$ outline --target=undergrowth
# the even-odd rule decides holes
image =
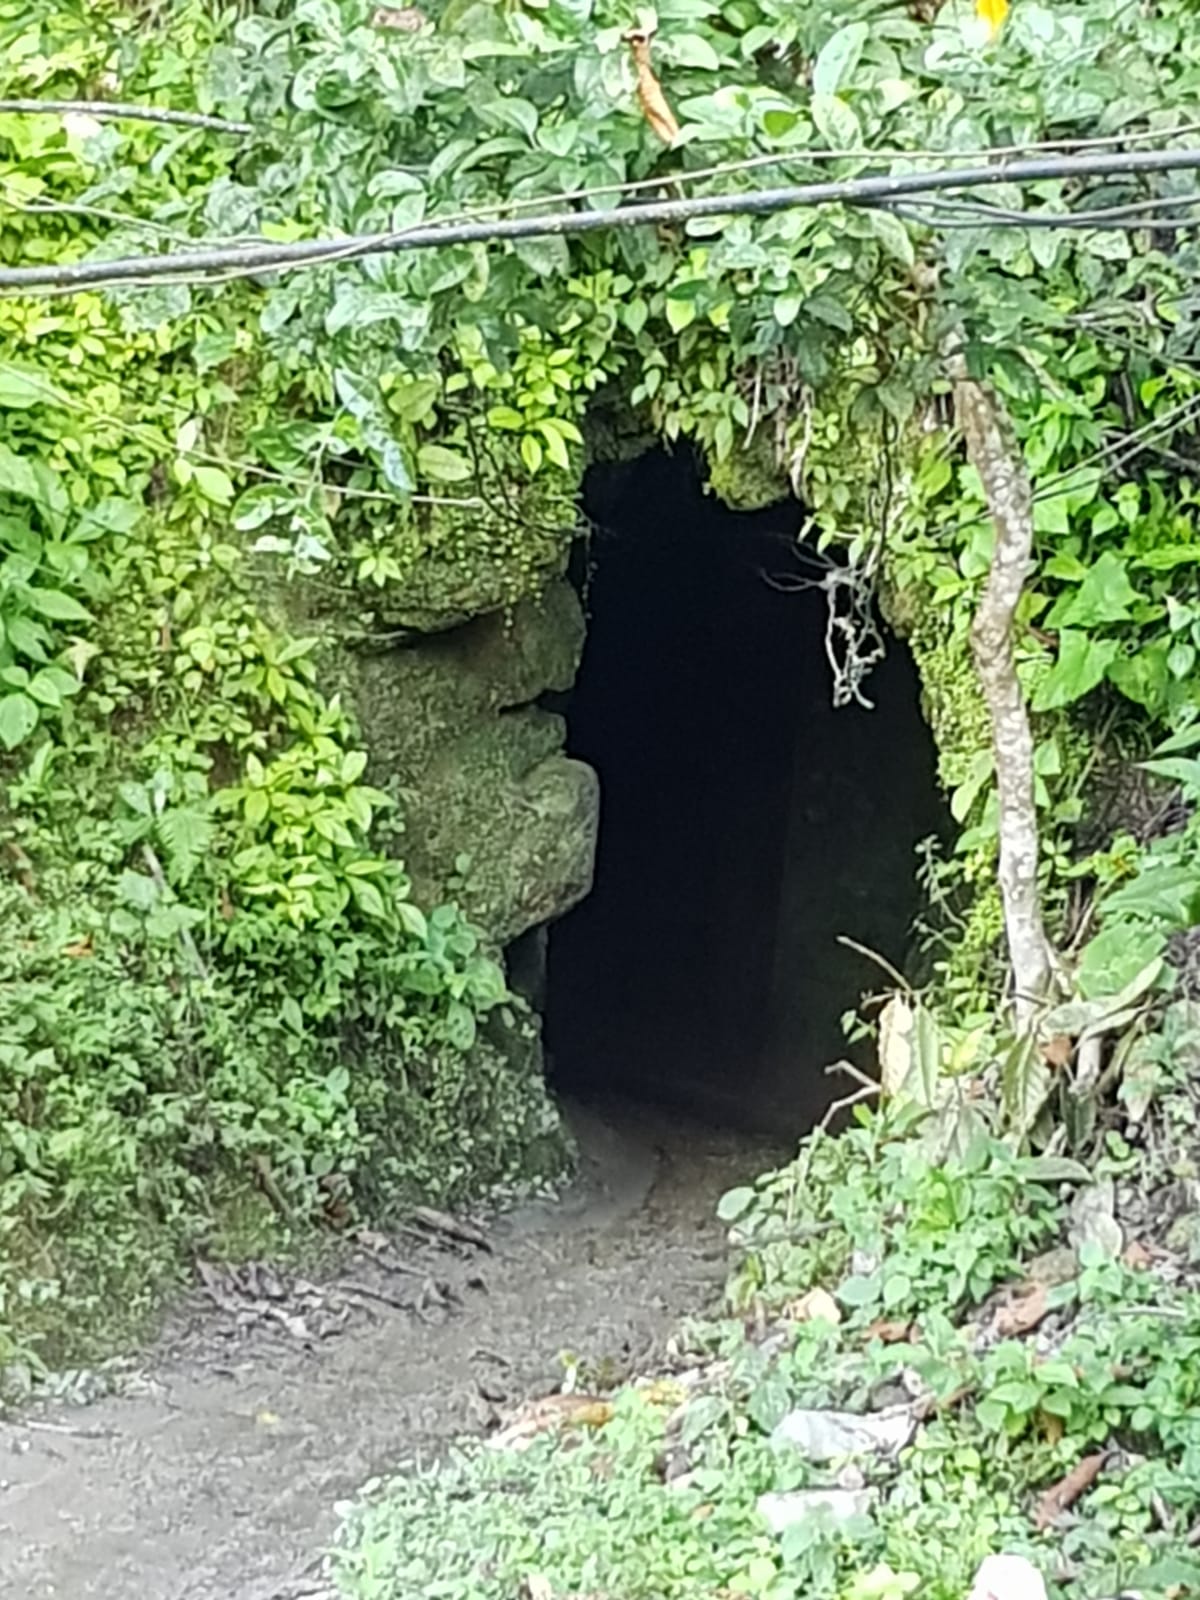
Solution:
[[[689,1325],[674,1342],[672,1370],[620,1389],[603,1425],[546,1433],[524,1449],[470,1443],[440,1467],[414,1468],[370,1489],[348,1518],[334,1558],[339,1591],[351,1600],[509,1600],[516,1594],[620,1600],[758,1600],[962,1600],[983,1557],[1002,1551],[1026,1555],[1043,1572],[1054,1600],[1134,1591],[1163,1597],[1194,1592],[1200,1559],[1193,1551],[1200,1510],[1200,1291],[1179,1258],[1159,1249],[1152,1235],[1132,1254],[1077,1235],[1081,1208],[1115,1171],[1149,1185],[1165,1177],[1147,1152],[1139,1163],[1114,1135],[1088,1172],[1071,1161],[1016,1156],[1006,1144],[983,1134],[961,1155],[933,1166],[912,1113],[862,1111],[843,1136],[812,1135],[793,1164],[723,1199],[737,1257],[724,1314]],[[907,1405],[921,1421],[901,1452],[819,1465],[785,1443],[779,1425],[796,1407],[893,1415]],[[1098,1466],[1082,1492],[1046,1516],[1046,1496],[1088,1458]],[[1192,1093],[1179,1077],[1160,1106],[1164,1129]],[[777,1514],[790,1495],[836,1490],[824,1506],[813,1498],[790,1520]],[[1037,1296],[1037,1314],[1023,1323],[1009,1313]]]

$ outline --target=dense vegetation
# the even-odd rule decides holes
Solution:
[[[913,643],[961,836],[951,857],[927,861],[932,985],[918,1009],[922,1072],[988,1073],[1007,1053],[991,740],[967,645],[994,535],[946,407],[949,346],[1002,397],[1036,488],[1037,569],[1019,610],[1018,671],[1035,719],[1043,897],[1069,994],[1102,1019],[1123,990],[1121,1052],[1145,1056],[1146,997],[1170,989],[1196,909],[1193,714],[1200,685],[1193,231],[1170,227],[1194,204],[1186,175],[1060,181],[890,210],[835,208],[338,259],[301,272],[249,272],[0,299],[0,738],[6,799],[0,907],[0,1218],[6,1261],[0,1331],[20,1351],[114,1302],[137,1310],[196,1242],[218,1249],[423,1194],[509,1181],[562,1159],[527,1047],[533,1024],[461,908],[414,903],[404,870],[403,800],[374,769],[345,685],[345,647],[515,604],[565,566],[583,463],[618,437],[695,440],[721,493],[742,504],[798,488],[824,541]],[[1003,23],[997,5],[664,0],[655,19],[618,4],[463,1],[392,11],[349,0],[228,9],[0,2],[5,94],[143,102],[218,114],[242,130],[0,112],[0,255],[22,264],[410,228],[422,219],[616,203],[629,185],[728,193],[768,182],[912,167],[989,148],[1097,138],[1167,141],[1195,110],[1200,51],[1187,0],[1022,0]],[[1095,1118],[1031,1043],[1005,1076],[1009,1122],[1024,1132],[1053,1086],[1082,1136]],[[625,29],[656,20],[653,59],[681,131],[668,148],[639,107]],[[1013,225],[1012,213],[1125,206],[1168,202],[1158,229],[1136,210],[1092,228]],[[1164,833],[1162,796],[1127,773],[1166,739],[1150,775],[1191,789]]]
[[[839,1139],[816,1134],[794,1164],[723,1200],[740,1260],[725,1314],[685,1327],[665,1368],[621,1389],[601,1406],[591,1396],[567,1425],[546,1425],[524,1448],[470,1442],[437,1470],[415,1466],[371,1491],[351,1514],[335,1559],[339,1591],[352,1600],[406,1600],[435,1591],[449,1600],[502,1600],[508,1596],[636,1596],[651,1600],[703,1600],[714,1595],[760,1600],[965,1600],[982,1559],[1002,1551],[1032,1560],[1055,1600],[1122,1595],[1186,1596],[1200,1580],[1200,1405],[1195,1372],[1200,1306],[1193,1268],[1178,1278],[1179,1219],[1166,1226],[1189,1162],[1179,1160],[1179,1139],[1196,1137],[1195,1085],[1179,1070],[1161,1079],[1151,1116],[1138,1115],[1136,1151],[1113,1129],[1088,1181],[1073,1161],[1023,1156],[986,1136],[934,1167],[911,1103],[861,1120]],[[1129,1247],[1101,1194],[1132,1179],[1154,1193]],[[859,1445],[815,1443],[827,1411],[860,1419]]]

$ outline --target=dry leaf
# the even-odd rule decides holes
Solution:
[[[1034,1282],[1023,1286],[995,1313],[994,1328],[999,1338],[1016,1337],[1030,1332],[1037,1327],[1048,1313],[1047,1289],[1044,1283]]]
[[[886,1098],[894,1098],[903,1089],[912,1068],[914,1015],[912,1007],[902,994],[893,994],[880,1013],[878,1028],[881,1094]]]
[[[637,96],[644,115],[655,133],[664,143],[671,144],[680,132],[679,125],[650,62],[651,34],[643,29],[634,29],[625,34],[625,40],[629,43],[637,76]]]
[[[1069,1036],[1060,1034],[1053,1037],[1039,1046],[1042,1057],[1049,1065],[1060,1070],[1068,1065],[1073,1053],[1073,1042]]]
[[[524,1407],[488,1440],[490,1447],[498,1449],[523,1449],[542,1433],[573,1427],[601,1428],[612,1418],[613,1408],[611,1403],[596,1397],[577,1394],[559,1394],[539,1399]]]
[[[1038,1419],[1045,1441],[1052,1447],[1058,1444],[1064,1436],[1065,1424],[1061,1417],[1039,1411]]]
[[[688,1399],[688,1390],[675,1380],[668,1378],[658,1378],[638,1386],[640,1395],[645,1404],[674,1410]]]
[[[842,1320],[841,1311],[832,1295],[823,1288],[814,1287],[788,1304],[782,1313],[787,1320],[795,1322],[824,1321],[837,1326]]]
[[[995,38],[1000,32],[1009,10],[1009,0],[976,0],[976,15],[987,24],[990,37]]]
[[[92,937],[89,935],[65,947],[61,953],[65,956],[77,959],[93,955],[93,946]]]
[[[1151,1253],[1141,1241],[1135,1240],[1130,1242],[1122,1254],[1121,1259],[1124,1265],[1133,1270],[1147,1270],[1152,1264],[1153,1258]]]
[[[884,1344],[903,1343],[911,1337],[912,1325],[909,1321],[878,1319],[870,1324],[864,1331],[867,1339],[877,1339]]]
[[[1038,1531],[1044,1531],[1051,1526],[1060,1514],[1071,1507],[1095,1481],[1107,1460],[1107,1452],[1099,1452],[1083,1458],[1072,1470],[1045,1492],[1039,1501],[1035,1517],[1035,1526]]]
[[[396,9],[380,5],[375,11],[372,17],[372,25],[381,28],[411,33],[419,31],[427,19],[425,15],[419,8],[410,6]]]

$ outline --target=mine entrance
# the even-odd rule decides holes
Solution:
[[[744,1127],[798,1132],[816,1120],[835,1092],[823,1068],[846,1051],[840,1016],[881,979],[877,969],[836,942],[843,932],[901,963],[917,901],[915,845],[940,825],[931,735],[920,714],[915,670],[905,648],[893,638],[867,689],[876,709],[832,707],[824,591],[793,582],[815,570],[795,548],[803,514],[794,503],[751,514],[731,513],[704,490],[691,454],[680,452],[592,470],[585,507],[595,526],[582,583],[590,621],[584,660],[568,709],[569,748],[601,774],[602,809],[594,891],[550,932],[548,1040],[555,1083],[565,1091],[631,1093]]]

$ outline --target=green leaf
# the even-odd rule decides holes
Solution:
[[[684,33],[670,39],[670,54],[679,65],[709,71],[719,71],[721,64],[720,59],[714,48],[702,37],[696,34]]]
[[[1076,983],[1085,999],[1098,999],[1115,993],[1132,980],[1150,963],[1162,956],[1166,949],[1167,939],[1164,933],[1148,926],[1118,920],[1094,937],[1084,949],[1076,974]]]
[[[765,1434],[771,1433],[788,1412],[790,1401],[790,1390],[786,1375],[776,1366],[772,1366],[759,1382],[755,1384],[748,1398],[746,1408],[751,1421]],[[772,1578],[775,1571],[772,1565]]]
[[[853,75],[869,36],[869,27],[866,22],[859,21],[846,24],[833,34],[820,51],[813,66],[811,84],[814,96],[832,96],[837,94]]]
[[[206,811],[194,806],[169,807],[158,820],[157,831],[164,850],[167,875],[178,887],[185,888],[211,848],[214,830],[211,817]]]
[[[726,1191],[719,1199],[716,1210],[717,1218],[726,1224],[735,1222],[742,1218],[755,1202],[756,1192],[753,1187],[743,1186]]]
[[[1200,745],[1200,720],[1179,729],[1156,747],[1154,753],[1156,757],[1194,749]]]
[[[800,121],[800,114],[794,110],[783,108],[773,108],[764,112],[761,120],[764,133],[772,140],[782,140],[796,128]]]
[[[877,238],[891,257],[906,267],[911,268],[915,261],[915,250],[909,229],[902,220],[889,212],[877,209],[868,209],[865,214],[871,233]]]
[[[0,406],[12,409],[26,409],[39,404],[62,403],[64,397],[37,368],[22,368],[8,362],[0,362]]]
[[[64,699],[77,693],[81,686],[78,679],[73,674],[60,667],[48,666],[42,668],[33,675],[28,684],[28,693],[43,705],[53,708],[60,707]]]
[[[801,296],[796,293],[785,293],[776,296],[773,307],[773,314],[776,321],[781,327],[787,327],[794,323],[800,312],[802,303]]]
[[[1055,709],[1071,704],[1098,686],[1118,654],[1119,644],[1114,640],[1098,640],[1079,630],[1064,630],[1059,637],[1059,653],[1053,667],[1038,686],[1032,701],[1033,710],[1040,712]]]
[[[570,458],[563,435],[555,424],[554,419],[541,419],[535,426],[545,442],[546,452],[553,464],[563,470],[568,470],[570,466]]]
[[[460,483],[472,478],[472,467],[468,458],[458,452],[437,444],[428,444],[420,447],[417,453],[417,465],[420,475],[428,481],[436,483]]]
[[[476,107],[476,114],[486,122],[515,129],[531,140],[539,121],[537,109],[530,101],[514,95],[504,95]]]
[[[193,481],[204,498],[217,505],[226,506],[231,504],[235,496],[235,489],[232,479],[221,467],[210,465],[194,465],[193,470]]]
[[[1106,896],[1102,903],[1106,924],[1110,918],[1121,914],[1160,921],[1177,930],[1183,930],[1200,922],[1200,868],[1190,863],[1156,862],[1152,859],[1131,881]]]
[[[39,498],[38,480],[31,461],[19,455],[4,444],[0,444],[0,490],[20,498],[36,502]]]
[[[261,789],[254,789],[245,794],[243,805],[243,816],[248,827],[255,828],[261,825],[265,820],[269,811],[269,800],[265,791]]]
[[[862,132],[857,116],[845,102],[834,95],[814,95],[811,104],[811,111],[815,125],[830,149],[857,150],[862,144]]]
[[[427,920],[421,910],[410,902],[400,899],[395,906],[398,919],[406,932],[423,942],[428,940],[429,933]]]
[[[847,1277],[837,1289],[837,1298],[848,1307],[859,1308],[874,1304],[879,1300],[881,1291],[881,1281],[878,1273],[856,1274]]]
[[[18,615],[6,619],[4,627],[9,642],[15,651],[37,662],[45,662],[48,658],[47,646],[51,636],[42,624],[27,616]]]
[[[517,240],[514,245],[516,255],[527,268],[540,277],[564,276],[569,272],[570,256],[567,241],[561,235],[549,234],[543,237]]]
[[[1088,570],[1078,590],[1060,597],[1045,620],[1049,628],[1068,627],[1088,628],[1103,623],[1129,620],[1131,606],[1141,598],[1129,580],[1126,564],[1113,551],[1105,551]]]
[[[1108,670],[1107,677],[1125,696],[1158,717],[1164,708],[1164,698],[1170,681],[1167,660],[1170,647],[1165,639],[1156,639],[1129,655],[1118,655]]]
[[[375,174],[368,186],[368,192],[374,197],[393,201],[389,216],[390,228],[398,233],[423,221],[426,208],[426,193],[424,184],[415,174],[401,170],[386,170]]]
[[[25,693],[15,693],[0,697],[0,741],[7,750],[15,749],[35,728],[40,717],[36,703]]]
[[[29,587],[25,595],[28,605],[42,616],[54,621],[69,622],[89,622],[91,618],[87,610],[76,600],[62,591]]]
[[[1200,798],[1200,758],[1186,758],[1182,756],[1171,756],[1149,760],[1139,764],[1140,768],[1156,776],[1162,777],[1182,785],[1187,791],[1190,799]]]
[[[117,885],[117,893],[125,903],[140,911],[147,912],[154,908],[160,897],[158,886],[153,877],[147,874],[129,870],[121,872]]]
[[[1075,1182],[1080,1183],[1089,1182],[1091,1175],[1089,1169],[1080,1162],[1064,1156],[1043,1155],[1019,1157],[1015,1165],[1015,1170],[1026,1181],[1040,1183]]]
[[[476,1018],[469,1007],[459,1000],[453,1000],[449,1003],[445,1027],[447,1041],[456,1048],[463,1051],[471,1049],[475,1042],[477,1030]]]
[[[348,786],[356,783],[365,771],[368,759],[366,751],[362,750],[348,751],[343,759],[341,769],[340,777],[343,784]]]
[[[466,969],[469,993],[476,1007],[490,1008],[503,1003],[511,998],[503,970],[498,963],[486,957],[473,957]]]
[[[672,331],[678,333],[683,331],[695,320],[697,313],[696,305],[693,299],[676,299],[668,298],[665,307],[666,320]]]
[[[348,881],[353,899],[362,911],[373,918],[382,919],[386,916],[386,906],[382,895],[377,887],[367,879],[359,877],[348,877]]]

